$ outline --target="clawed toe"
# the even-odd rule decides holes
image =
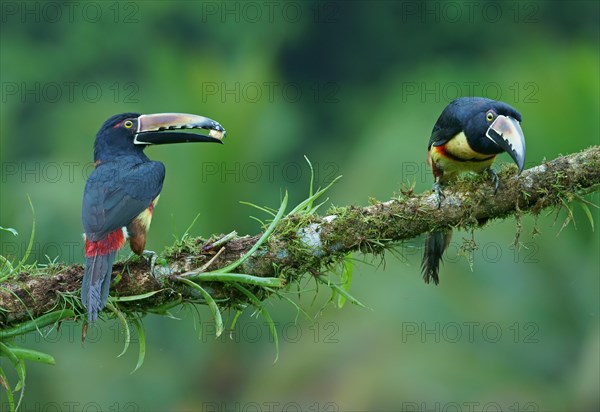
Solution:
[[[495,196],[497,192],[499,187],[499,179],[498,175],[496,171],[490,168],[491,169],[487,169],[488,176],[489,176],[492,181],[492,182],[494,185],[494,194]]]
[[[150,250],[144,250],[142,255],[147,258],[150,264],[150,273],[156,278],[157,276],[154,271],[156,261],[159,255],[155,252]]]
[[[435,182],[433,186],[433,190],[437,195],[438,199],[438,203],[437,207],[438,209],[442,207],[441,206],[442,201],[445,197],[440,184],[438,183],[440,182]]]

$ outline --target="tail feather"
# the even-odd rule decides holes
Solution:
[[[113,263],[115,258],[116,252],[111,252],[106,255],[97,254],[92,257],[87,257],[84,275],[82,283],[81,296],[82,302],[88,312],[88,318],[89,322],[93,322],[97,320],[99,312],[105,307],[108,297],[111,279],[112,269]]]
[[[424,252],[421,266],[425,283],[429,284],[431,280],[436,286],[439,282],[439,268],[444,252],[447,248],[451,240],[452,232],[448,231],[443,232],[440,231],[436,232],[432,232],[428,234],[425,241]]]

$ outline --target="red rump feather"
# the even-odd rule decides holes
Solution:
[[[105,238],[95,242],[90,242],[86,237],[85,253],[86,257],[92,257],[97,255],[107,255],[112,252],[116,251],[123,247],[125,242],[125,238],[122,229],[118,229],[108,234],[109,235]]]

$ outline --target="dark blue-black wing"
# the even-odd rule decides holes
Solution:
[[[453,102],[444,109],[433,128],[431,136],[428,145],[428,151],[432,146],[438,146],[443,145],[455,136],[462,131],[463,127],[460,120],[456,114],[456,108]]]
[[[126,161],[113,161],[100,164],[89,177],[85,187],[82,208],[82,220],[86,235],[90,241],[96,241],[105,237],[111,232],[129,224],[136,216],[149,207],[152,201],[160,194],[165,176],[165,169],[163,164],[159,162],[149,161],[137,163]]]

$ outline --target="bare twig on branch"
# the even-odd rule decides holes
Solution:
[[[165,313],[169,308],[184,302],[206,303],[205,296],[179,279],[192,272],[193,278],[221,307],[236,306],[252,303],[235,283],[248,280],[247,286],[260,299],[264,299],[276,289],[297,280],[306,272],[318,277],[334,264],[341,262],[348,252],[357,251],[368,254],[379,253],[399,242],[439,228],[449,227],[471,229],[480,227],[492,219],[500,219],[526,212],[537,214],[543,209],[562,205],[600,188],[600,146],[594,146],[582,152],[560,157],[525,171],[518,178],[513,167],[500,172],[501,185],[496,195],[492,195],[492,186],[484,177],[466,178],[446,188],[444,201],[438,210],[436,196],[431,192],[415,194],[407,190],[397,198],[365,207],[350,206],[334,208],[324,217],[306,213],[296,213],[282,219],[266,242],[235,271],[240,276],[219,276],[219,270],[237,260],[251,249],[262,235],[239,237],[230,236],[217,247],[210,247],[223,236],[208,239],[189,239],[178,249],[166,253],[163,261],[157,264],[158,277],[150,274],[148,262],[120,263],[114,266],[113,277],[119,279],[110,292],[115,298],[147,294],[144,299],[116,301],[126,311],[142,313]],[[64,316],[81,313],[78,297],[83,270],[81,265],[55,267],[46,272],[16,274],[0,285],[0,327],[8,328],[59,309],[68,309]],[[214,274],[204,279],[198,267]],[[271,278],[262,286],[255,278]]]

